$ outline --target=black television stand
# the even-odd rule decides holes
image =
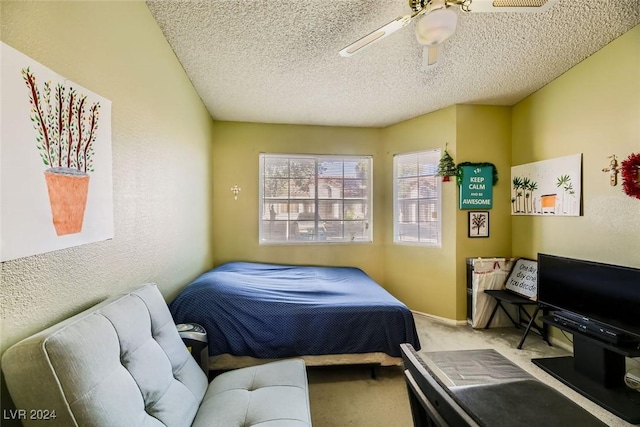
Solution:
[[[532,359],[533,363],[578,392],[621,418],[633,424],[640,424],[640,392],[630,389],[624,384],[625,366],[625,357],[635,357],[640,356],[640,348],[631,344],[627,347],[620,345],[615,345],[586,335],[578,330],[559,323],[553,320],[553,316],[543,316],[541,321],[567,331],[573,334],[574,356]]]

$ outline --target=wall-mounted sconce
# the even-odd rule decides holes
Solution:
[[[602,171],[610,174],[610,185],[612,186],[616,186],[617,184],[617,180],[618,174],[620,171],[618,164],[618,162],[615,153],[614,155],[607,157],[611,159],[610,163],[608,168],[603,168]]]
[[[230,189],[234,196],[234,200],[237,200],[239,192],[241,191],[241,188],[236,185],[235,185]]]

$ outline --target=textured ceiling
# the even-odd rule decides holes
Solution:
[[[340,49],[397,17],[410,13],[407,0],[286,0],[244,1],[237,0],[177,1],[147,1],[147,5],[213,118],[217,120],[276,123],[382,127],[459,103],[514,105],[640,22],[640,0],[561,0],[544,13],[463,13],[456,7],[459,18],[456,33],[446,41],[436,67],[422,70],[422,48],[415,39],[414,22],[353,57],[345,58],[338,55]]]

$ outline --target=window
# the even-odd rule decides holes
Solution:
[[[259,240],[261,244],[293,243],[364,242],[372,242],[372,156],[289,155],[285,154],[260,154],[260,185]]]
[[[413,244],[427,246],[441,246],[441,178],[436,176],[440,157],[440,149],[394,156],[394,243],[403,244]]]

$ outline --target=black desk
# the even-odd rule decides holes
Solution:
[[[568,426],[601,427],[607,426],[587,411],[554,389],[542,383],[493,350],[478,350],[422,353],[419,357],[413,349],[403,344],[402,349],[415,427],[444,425],[437,423],[442,421],[451,426],[524,427],[564,427]],[[427,400],[427,416],[436,424],[429,424],[422,413],[418,415],[420,399]],[[430,414],[428,410],[435,411],[435,415]]]

